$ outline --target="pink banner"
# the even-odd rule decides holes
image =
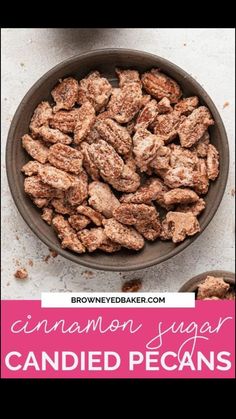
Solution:
[[[41,308],[41,301],[15,301],[2,301],[2,378],[9,378],[234,378],[235,341],[234,332],[234,301],[197,301],[195,308],[162,309],[158,308],[105,308],[101,309],[89,308],[62,308],[58,309]]]

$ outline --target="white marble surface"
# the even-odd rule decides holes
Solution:
[[[2,291],[2,296],[6,299],[38,299],[42,291],[120,291],[122,283],[127,279],[140,278],[144,281],[142,291],[177,291],[183,282],[196,274],[213,269],[234,270],[234,243],[235,235],[234,212],[234,110],[234,29],[84,29],[2,29],[2,36]],[[49,253],[48,248],[32,233],[19,214],[10,195],[5,172],[5,144],[10,122],[21,99],[34,82],[53,66],[68,57],[81,52],[104,47],[123,47],[144,50],[164,57],[182,67],[196,78],[199,83],[203,85],[214,101],[223,119],[228,135],[231,155],[229,179],[223,200],[212,222],[199,238],[183,252],[172,259],[160,265],[140,271],[123,274],[88,270],[59,256],[45,262],[45,258]],[[19,266],[26,267],[29,273],[29,279],[25,281],[15,280],[14,273]],[[229,106],[223,107],[227,101]]]

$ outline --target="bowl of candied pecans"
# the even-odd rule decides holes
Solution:
[[[230,272],[224,271],[209,271],[198,275],[194,277],[188,281],[180,288],[179,292],[194,292],[197,300],[221,300],[219,299],[235,300],[235,274]]]
[[[93,51],[69,58],[49,71],[36,82],[23,99],[16,112],[9,131],[6,153],[6,166],[10,189],[17,207],[26,222],[36,235],[49,247],[72,261],[91,268],[115,271],[136,270],[160,263],[172,257],[190,245],[201,233],[212,219],[222,199],[228,175],[229,155],[227,136],[220,116],[213,102],[201,86],[183,70],[165,59],[145,52],[123,49],[107,49]]]

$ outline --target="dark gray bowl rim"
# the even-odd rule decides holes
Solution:
[[[197,289],[199,283],[208,276],[223,277],[225,281],[233,285],[235,284],[235,273],[227,271],[219,270],[215,270],[213,271],[208,271],[197,275],[190,279],[182,285],[178,292],[195,292]]]
[[[68,259],[83,266],[98,270],[111,271],[128,271],[144,269],[163,262],[173,257],[182,251],[195,241],[205,229],[213,218],[218,208],[223,197],[228,177],[229,163],[229,149],[226,131],[220,115],[215,105],[207,93],[199,83],[191,76],[181,68],[168,60],[154,54],[134,49],[116,48],[107,48],[103,49],[98,49],[75,55],[61,62],[52,68],[40,77],[27,92],[20,103],[14,115],[8,134],[6,148],[6,167],[8,182],[13,199],[18,210],[26,223],[41,241],[51,249],[55,251],[59,254]],[[160,60],[160,62],[167,65],[175,70],[184,78],[188,78],[192,84],[198,91],[201,98],[207,98],[217,117],[217,123],[220,127],[224,137],[223,142],[224,144],[226,157],[224,163],[224,168],[221,188],[207,219],[201,225],[201,232],[187,239],[183,242],[175,247],[172,251],[167,254],[147,262],[141,262],[128,266],[103,264],[102,267],[93,261],[91,256],[91,261],[84,261],[76,254],[61,248],[45,236],[35,224],[34,221],[27,217],[24,201],[19,199],[14,190],[14,181],[11,169],[10,159],[11,151],[13,144],[13,132],[16,124],[20,116],[22,107],[34,91],[39,88],[43,81],[52,75],[57,70],[63,69],[64,66],[74,62],[81,58],[95,55],[103,57],[110,53],[128,54],[141,53],[144,59],[146,57]]]

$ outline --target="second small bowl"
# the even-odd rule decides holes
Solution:
[[[196,292],[199,285],[207,276],[221,277],[228,283],[232,286],[235,285],[235,274],[231,272],[225,271],[217,270],[215,271],[208,271],[200,274],[192,278],[183,284],[179,290],[179,292]]]

